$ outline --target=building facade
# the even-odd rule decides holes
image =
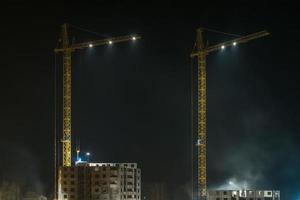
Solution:
[[[168,195],[169,193],[167,190],[166,184],[162,182],[148,182],[143,185],[143,200],[168,200],[170,199]]]
[[[47,197],[44,196],[36,193],[34,192],[26,192],[23,196],[22,200],[47,200]]]
[[[78,162],[75,166],[67,167],[60,167],[58,179],[58,199],[61,200],[141,200],[141,170],[138,168],[136,163],[96,163]]]
[[[280,200],[280,191],[276,190],[209,190],[208,193],[208,200]]]
[[[21,190],[19,185],[15,183],[7,182],[2,182],[0,186],[0,200],[21,200]]]

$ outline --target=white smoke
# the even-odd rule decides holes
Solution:
[[[227,180],[226,179],[226,183],[225,181],[222,185],[220,185],[216,188],[214,189],[221,190],[239,190],[248,189],[252,187],[253,186],[250,186],[249,182],[245,180],[238,180],[235,178],[231,178]]]

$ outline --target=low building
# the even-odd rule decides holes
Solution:
[[[15,183],[7,182],[2,182],[0,188],[0,200],[20,200],[21,198],[21,190],[19,185]]]
[[[47,197],[44,196],[36,193],[34,192],[28,192],[23,196],[22,200],[47,200]]]
[[[167,188],[165,183],[159,182],[149,182],[143,185],[143,196],[144,200],[169,200]]]
[[[276,190],[209,190],[208,193],[208,200],[280,200],[280,191]]]
[[[136,163],[97,163],[77,162],[76,166],[66,167],[60,167],[59,171],[58,186],[58,199],[61,200],[141,200],[141,170],[138,168]]]

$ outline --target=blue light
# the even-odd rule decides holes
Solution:
[[[79,156],[75,162],[76,166],[77,164],[82,162],[82,160]]]

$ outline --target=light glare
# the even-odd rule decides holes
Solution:
[[[134,36],[133,35],[132,40],[136,40],[136,37]]]
[[[89,44],[90,49],[92,46],[93,48],[93,44]]]
[[[226,48],[225,47],[223,44],[221,47],[222,50]]]
[[[233,42],[233,46],[236,46],[237,43],[235,42]]]
[[[112,44],[112,41],[109,41],[109,44]]]
[[[88,152],[85,154],[88,156],[90,156],[90,153]]]

